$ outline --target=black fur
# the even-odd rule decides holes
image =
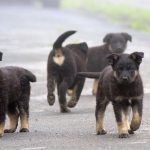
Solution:
[[[96,117],[96,128],[97,134],[106,134],[103,123],[104,114],[106,107],[110,101],[112,102],[117,123],[118,124],[119,138],[125,138],[129,137],[129,134],[133,134],[135,130],[137,130],[140,126],[142,118],[143,100],[144,93],[143,92],[143,85],[142,80],[139,73],[139,66],[141,62],[144,55],[142,52],[135,52],[131,54],[120,54],[122,55],[115,54],[107,55],[107,60],[108,58],[110,66],[106,67],[101,73],[99,77],[97,92],[96,97],[96,109],[95,113]],[[133,115],[132,120],[130,126],[128,126],[130,108],[132,108]],[[78,75],[81,75],[87,77],[94,77],[93,74],[86,72],[87,73],[83,72],[84,73],[78,73]]]
[[[76,32],[74,31],[68,31],[63,34],[59,37],[58,38],[54,44],[53,49],[50,53],[48,57],[47,68],[47,85],[48,93],[47,98],[49,105],[53,105],[55,101],[55,92],[54,94],[55,88],[55,84],[57,84],[58,98],[59,96],[60,111],[63,112],[67,112],[71,111],[66,107],[71,107],[69,108],[75,107],[78,101],[84,85],[85,79],[84,77],[77,76],[76,73],[80,71],[85,71],[85,64],[87,53],[88,47],[86,43],[72,44],[67,45],[66,47],[62,47],[62,42],[69,36]],[[67,103],[66,99],[66,95],[67,89],[73,90],[73,93],[71,98],[69,102]]]
[[[105,58],[106,55],[108,54],[117,53],[115,54],[120,54],[124,52],[127,46],[127,41],[132,41],[132,37],[129,34],[125,33],[109,33],[104,37],[103,41],[105,44],[100,46],[92,47],[89,48],[87,61],[86,65],[88,73],[89,72],[100,72],[106,67],[110,64],[108,62]],[[92,92],[94,96],[96,93],[95,89],[97,88],[97,84],[95,84],[93,87],[93,91]],[[97,82],[99,81],[95,82],[95,83],[99,83]]]
[[[30,89],[30,81],[32,82],[36,82],[36,77],[29,71],[25,69],[17,67],[13,67],[12,66],[8,67],[4,67],[0,68],[0,136],[3,136],[4,132],[6,133],[10,133],[15,132],[16,128],[17,128],[19,116],[21,120],[21,127],[20,132],[22,132],[22,130],[24,127],[28,127],[27,128],[24,130],[29,131],[28,126],[29,111],[29,107]],[[7,113],[10,119],[10,124],[9,128],[4,131],[3,130],[4,124],[5,126],[6,113]],[[24,125],[22,121],[24,121],[26,122]]]

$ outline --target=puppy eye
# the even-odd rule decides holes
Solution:
[[[128,70],[132,70],[132,68],[129,64],[127,67]]]
[[[117,70],[118,69],[119,70],[123,70],[123,67],[122,66],[118,66]]]

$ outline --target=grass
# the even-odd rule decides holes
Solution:
[[[144,32],[150,33],[150,10],[126,4],[114,4],[114,3],[97,0],[62,0],[61,4],[61,8],[66,9],[75,9],[84,10],[88,12],[96,15],[100,15],[104,17],[114,23],[123,25],[135,30],[138,30]]]

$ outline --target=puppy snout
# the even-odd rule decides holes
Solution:
[[[128,77],[122,77],[123,82],[124,81],[128,81]]]

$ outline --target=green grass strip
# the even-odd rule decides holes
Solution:
[[[105,17],[114,23],[124,25],[132,29],[137,30],[144,32],[150,33],[150,10],[126,4],[116,4],[108,2],[106,2],[98,0],[62,0],[61,4],[61,8],[66,9],[75,9],[84,10],[93,14],[97,14],[96,15],[100,14],[100,15]]]

